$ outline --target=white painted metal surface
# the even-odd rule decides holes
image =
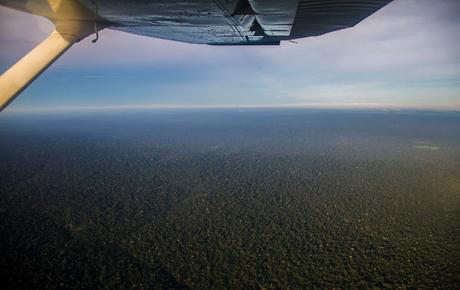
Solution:
[[[51,35],[2,75],[0,77],[0,112],[37,77],[62,54],[79,38],[72,34],[63,35],[55,31]]]

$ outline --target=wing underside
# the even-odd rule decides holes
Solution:
[[[79,2],[81,6],[98,16],[98,21],[113,29],[146,36],[192,43],[223,45],[279,44],[279,41],[312,36],[316,36],[345,28],[352,27],[390,2],[391,0],[243,0],[140,0],[133,1],[121,0],[0,0],[0,4],[47,17],[53,21],[62,14],[53,13],[55,8],[71,2]]]
[[[134,4],[129,4],[122,0],[99,1],[99,15],[111,23],[112,28],[136,34],[193,43],[216,44],[238,44],[242,45],[261,44],[277,44],[279,41],[319,35],[345,28],[352,27],[390,2],[392,0],[329,0],[325,1],[311,0],[209,0],[179,1],[139,1]]]

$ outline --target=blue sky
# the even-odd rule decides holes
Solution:
[[[278,47],[220,47],[187,44],[138,36],[111,30],[102,31],[98,42],[93,44],[90,37],[75,45],[11,104],[8,110],[111,108],[140,107],[306,106],[317,107],[396,107],[442,109],[460,109],[460,9],[460,3],[456,0],[396,0],[355,27],[318,37],[302,39],[294,43],[286,42]],[[53,28],[48,20],[0,7],[0,69],[4,71],[48,35]]]

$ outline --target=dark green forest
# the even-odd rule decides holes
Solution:
[[[0,278],[4,289],[358,289],[458,289],[460,285],[460,113],[302,110],[193,111],[159,111],[49,115],[1,115],[0,122]]]

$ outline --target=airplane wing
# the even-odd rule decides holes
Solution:
[[[113,29],[146,36],[200,44],[223,45],[277,45],[281,41],[320,35],[353,26],[389,3],[392,0],[217,0],[54,0],[0,0],[1,5],[48,18],[55,24],[55,32],[0,77],[0,111],[4,108],[42,72],[74,43],[105,28]]]
[[[101,16],[110,21],[115,29],[142,35],[194,43],[229,45],[278,44],[283,40],[288,40],[312,36],[316,36],[341,29],[352,27],[390,2],[392,0],[328,0],[324,1],[314,0],[241,0],[183,1],[179,6],[173,0],[168,5],[158,3],[163,1],[151,1],[143,12],[138,11],[136,6],[131,8],[130,18],[123,11],[123,0],[101,2]],[[151,14],[150,11],[161,11],[157,14]]]

